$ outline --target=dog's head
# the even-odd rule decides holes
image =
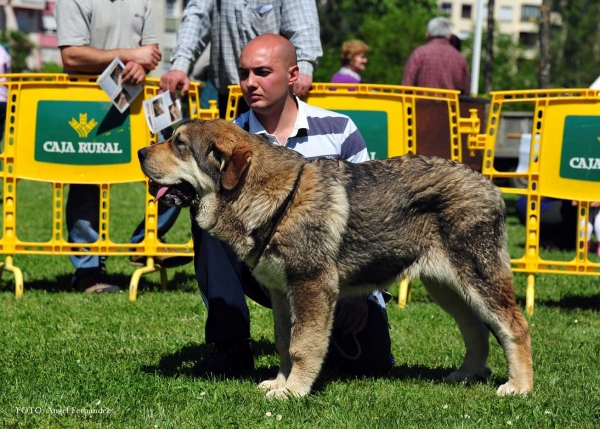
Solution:
[[[251,147],[248,142],[249,134],[233,123],[223,120],[217,119],[209,121],[195,120],[183,124],[178,127],[171,138],[165,142],[140,149],[138,155],[142,170],[151,181],[149,190],[156,200],[160,199],[168,204],[186,206],[199,197],[208,193],[217,192],[221,189],[232,190],[239,184],[251,161]]]

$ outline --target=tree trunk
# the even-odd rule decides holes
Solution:
[[[494,14],[495,4],[495,0],[488,0],[487,32],[486,39],[484,61],[484,93],[489,94],[492,89],[493,65],[494,30],[495,26]]]
[[[539,29],[540,45],[539,85],[540,89],[547,89],[550,85],[550,13],[552,4],[552,0],[543,0],[541,7],[541,12]]]

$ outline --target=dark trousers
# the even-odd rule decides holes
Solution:
[[[209,343],[242,341],[250,338],[250,316],[245,296],[266,307],[271,308],[270,298],[254,278],[246,265],[240,261],[229,247],[199,228],[193,220],[192,213],[192,235],[194,239],[194,260],[196,275],[202,297],[207,307],[208,314],[205,329],[205,341]],[[380,375],[389,372],[393,365],[393,357],[391,353],[391,345],[386,312],[377,303],[369,299],[369,317],[365,329],[357,335],[346,335],[334,329],[326,363],[344,372],[357,375]]]

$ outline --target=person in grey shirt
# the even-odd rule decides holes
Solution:
[[[188,74],[191,66],[210,42],[211,58],[208,75],[208,79],[215,87],[219,95],[219,108],[224,118],[229,85],[239,84],[237,67],[241,51],[248,42],[259,35],[269,33],[279,34],[290,40],[296,50],[301,75],[293,89],[298,97],[305,97],[312,83],[312,74],[322,53],[318,15],[315,0],[190,0],[183,13],[183,19],[177,35],[177,43],[171,54],[172,69],[161,78],[160,86],[162,90],[174,93],[180,88],[182,94],[186,95],[189,88]]]

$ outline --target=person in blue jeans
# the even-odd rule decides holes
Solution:
[[[244,99],[250,110],[237,117],[234,122],[247,131],[263,136],[269,143],[282,145],[298,152],[308,158],[326,157],[356,162],[369,160],[365,142],[352,120],[344,115],[310,106],[294,96],[293,86],[299,74],[294,47],[285,37],[268,33],[251,40],[242,51],[238,69]],[[247,266],[239,260],[228,246],[208,234],[192,222],[196,276],[208,313],[205,329],[205,342],[213,345],[210,355],[196,363],[195,371],[199,375],[212,374],[235,375],[249,372],[255,367],[250,342],[250,316],[245,296],[262,305],[270,307],[270,297],[255,280]],[[336,307],[333,334],[326,364],[334,366],[341,371],[357,375],[380,375],[390,372],[393,364],[384,293],[378,292],[366,297],[352,297],[340,299]]]
[[[122,83],[139,84],[143,82],[148,71],[153,70],[160,63],[161,57],[151,11],[149,0],[128,0],[128,2],[106,2],[99,0],[91,0],[84,2],[77,0],[58,0],[56,6],[57,32],[58,42],[65,71],[69,73],[99,74],[118,56],[126,66],[121,75]],[[71,184],[67,200],[66,217],[69,234],[69,241],[73,243],[91,243],[97,241],[99,224],[99,187],[94,185]],[[76,270],[72,280],[72,286],[78,290],[93,293],[109,293],[122,291],[118,286],[110,284],[106,276],[105,263],[106,257],[94,255],[83,255],[70,258]],[[179,210],[160,204],[159,209],[158,226],[159,234],[164,233],[175,221]],[[139,242],[143,240],[144,225],[140,225],[135,231],[131,242]]]

